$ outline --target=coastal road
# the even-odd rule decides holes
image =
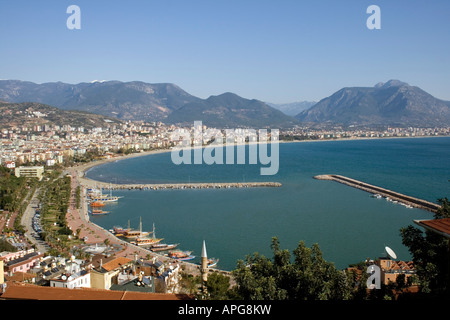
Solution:
[[[31,243],[35,245],[37,251],[42,253],[47,252],[50,248],[39,236],[33,229],[33,217],[35,213],[35,210],[39,207],[39,203],[38,196],[40,192],[40,189],[36,189],[23,215],[22,214],[21,224],[24,225],[26,230],[25,235],[31,242]]]

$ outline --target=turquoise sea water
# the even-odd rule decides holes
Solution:
[[[219,267],[226,270],[235,269],[237,260],[255,252],[271,257],[270,245],[272,236],[278,236],[282,248],[293,250],[301,239],[309,246],[318,242],[326,260],[334,262],[338,268],[345,268],[348,264],[383,255],[385,246],[390,246],[401,260],[411,259],[408,250],[401,243],[399,228],[413,224],[413,219],[432,219],[432,213],[417,209],[412,209],[380,199],[371,198],[368,193],[331,181],[314,180],[313,176],[321,174],[339,174],[409,195],[435,202],[438,198],[450,197],[450,137],[432,138],[390,139],[288,143],[280,144],[280,165],[278,174],[273,176],[259,176],[260,165],[173,165],[169,153],[158,154],[119,161],[94,167],[87,172],[87,177],[105,182],[120,183],[213,182],[268,181],[282,182],[283,186],[279,188],[177,190],[120,190],[112,193],[125,197],[115,204],[108,204],[105,210],[110,211],[110,215],[90,217],[92,221],[107,229],[117,225],[126,227],[129,220],[132,227],[137,228],[141,216],[144,230],[150,230],[155,222],[157,237],[163,237],[165,243],[180,243],[179,249],[192,250],[199,260],[203,239],[207,244],[208,256],[220,258]]]

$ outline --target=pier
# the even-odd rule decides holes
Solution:
[[[148,184],[115,184],[91,180],[83,177],[79,179],[83,186],[89,188],[96,188],[114,189],[116,190],[120,189],[124,189],[151,190],[159,190],[172,189],[176,190],[189,189],[218,189],[241,188],[271,187],[281,187],[283,184],[276,182],[241,182],[205,183],[178,183]]]
[[[436,212],[440,207],[439,205],[425,200],[409,196],[393,191],[376,186],[350,178],[344,176],[338,175],[329,174],[327,175],[319,175],[314,177],[315,179],[322,180],[330,180],[338,182],[361,190],[374,194],[378,194],[385,198],[389,198],[409,206],[433,212]]]

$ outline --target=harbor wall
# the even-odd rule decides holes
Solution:
[[[319,175],[314,177],[315,179],[322,180],[330,180],[338,182],[361,190],[374,194],[379,194],[384,197],[388,197],[391,199],[413,207],[422,209],[433,212],[436,212],[440,207],[439,205],[425,200],[409,196],[393,191],[376,186],[360,181],[340,175],[329,174],[327,175]]]
[[[276,182],[244,182],[236,183],[238,182],[210,183],[180,183],[148,184],[113,184],[104,182],[96,181],[82,177],[79,179],[81,184],[86,187],[96,188],[115,189],[128,189],[151,190],[178,189],[204,189],[217,188],[221,189],[234,188],[244,188],[267,187],[281,187],[283,184]]]

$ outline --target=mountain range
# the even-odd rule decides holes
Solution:
[[[398,80],[391,80],[385,83],[379,83],[372,87],[347,87],[320,101],[312,107],[299,113],[295,117],[303,123],[339,124],[346,125],[373,126],[414,126],[418,127],[427,126],[450,126],[450,102],[438,99],[421,89]]]
[[[32,82],[12,80],[1,80],[0,85],[0,100],[11,102],[37,102],[57,107],[64,110],[80,110],[118,118],[122,120],[133,120],[158,121],[163,119],[174,110],[186,104],[200,99],[193,96],[184,91],[176,85],[163,83],[157,84],[152,84],[136,81],[131,82],[109,81],[96,81],[89,83],[69,84],[60,82],[37,84]]]
[[[0,100],[17,103],[31,102],[54,106],[63,110],[76,110],[98,114],[123,120],[142,121],[160,121],[170,124],[187,124],[192,126],[194,121],[202,121],[206,126],[215,127],[288,128],[298,125],[317,124],[375,126],[450,126],[450,102],[438,99],[419,88],[397,80],[391,80],[385,83],[379,83],[372,87],[347,87],[318,102],[300,102],[292,104],[273,104],[253,99],[247,99],[229,92],[203,99],[193,96],[174,84],[166,83],[151,84],[139,81],[126,82],[116,81],[98,81],[70,84],[59,82],[38,84],[31,82],[15,80],[0,80]]]

